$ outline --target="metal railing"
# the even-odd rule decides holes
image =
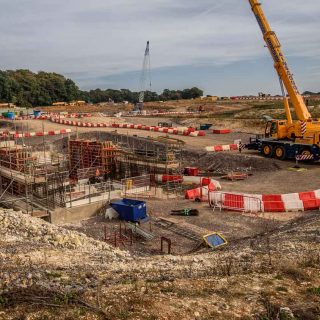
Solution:
[[[141,176],[134,177],[123,179],[121,181],[122,189],[122,193],[125,197],[128,196],[132,196],[142,194],[146,194],[150,192],[151,191],[152,181],[152,175],[143,175]]]
[[[215,209],[242,212],[258,213],[263,211],[263,203],[260,198],[248,195],[236,194],[227,193],[221,192],[209,192],[209,204],[211,208]]]

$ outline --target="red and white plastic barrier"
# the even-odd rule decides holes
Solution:
[[[45,115],[37,116],[37,117],[33,115],[29,115],[31,116],[16,116],[13,120],[6,118],[2,116],[1,115],[0,119],[4,119],[10,121],[10,122],[18,120],[46,120],[50,118],[49,116]]]
[[[219,182],[208,177],[193,176],[171,175],[156,175],[156,181],[164,183],[169,182],[186,183],[190,183],[200,185],[197,188],[185,191],[185,198],[189,200],[193,200],[208,201],[209,193],[217,190],[221,190],[221,186]]]
[[[67,114],[66,113],[65,118],[75,118],[92,117],[92,114],[88,113],[73,113],[69,114]],[[60,116],[58,115],[57,115],[58,117]]]
[[[283,100],[283,98],[281,97],[266,97],[250,96],[240,96],[238,97],[231,97],[231,100],[253,100],[268,101],[272,101]]]
[[[70,129],[62,129],[60,130],[49,131],[39,132],[25,132],[7,131],[0,132],[0,138],[8,138],[12,139],[25,138],[36,137],[43,136],[47,136],[60,135],[70,133],[73,131]]]
[[[239,150],[239,144],[231,144],[227,145],[222,145],[210,146],[205,148],[207,152],[215,152],[230,151],[234,151]]]
[[[208,201],[210,192],[217,190],[216,186],[212,182],[208,185],[199,187],[195,189],[185,191],[185,198],[189,200]]]
[[[207,186],[211,184],[214,185],[215,190],[221,190],[221,185],[219,181],[214,180],[209,177],[192,176],[172,175],[168,175],[162,174],[164,175],[156,175],[156,181],[159,182],[166,183],[164,182],[169,182],[188,183],[197,184],[201,186]]]
[[[135,114],[122,113],[121,116],[126,117],[144,117],[153,116],[172,115],[195,115],[200,113],[196,111],[174,112],[169,112],[171,111],[165,112],[160,112],[156,111],[158,112],[154,112]],[[101,112],[101,116],[106,117],[111,117],[102,113]]]
[[[47,120],[53,117],[56,118],[75,118],[92,117],[92,114],[88,113],[76,113],[66,114],[60,115],[56,113],[47,113],[39,116],[31,115],[17,116],[13,119],[16,120]],[[7,118],[0,116],[0,119],[8,119],[6,120],[12,121]]]
[[[227,134],[231,133],[231,130],[229,129],[213,129],[213,134]]]
[[[209,192],[209,203],[211,207],[223,209],[225,210],[245,212],[292,212],[316,210],[320,209],[320,190],[314,190],[316,191],[286,194],[267,194],[265,195],[249,194],[227,193],[223,192]]]
[[[55,117],[49,118],[52,122],[74,126],[83,127],[97,127],[120,128],[135,129],[142,130],[160,132],[171,134],[189,136],[195,137],[200,136],[206,136],[205,131],[197,131],[193,128],[180,127],[176,127],[168,128],[170,127],[149,126],[140,124],[122,123],[119,124],[115,123],[112,124],[108,123],[97,123],[83,122],[67,120]]]
[[[168,134],[180,135],[196,137],[199,136],[206,136],[205,131],[197,131],[193,128],[181,127],[169,127],[149,126],[140,124],[136,124],[126,123],[119,124],[113,123],[115,124],[107,125],[116,128],[123,128],[134,129],[150,131],[167,133]]]

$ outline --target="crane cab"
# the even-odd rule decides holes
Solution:
[[[272,121],[268,121],[265,128],[265,137],[268,138],[272,138],[277,140],[280,139],[286,139],[287,137],[288,130],[287,126],[287,122],[283,120],[277,121],[279,120],[270,120]]]

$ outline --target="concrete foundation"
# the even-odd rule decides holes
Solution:
[[[55,210],[51,215],[51,223],[56,224],[60,224],[73,223],[93,217],[99,215],[104,215],[104,210],[103,210],[106,206],[108,200],[103,200],[105,201],[101,201],[83,205],[72,208],[60,208]]]

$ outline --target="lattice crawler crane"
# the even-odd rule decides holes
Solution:
[[[151,79],[151,74],[150,53],[150,43],[151,42],[147,41],[146,49],[145,50],[143,62],[142,69],[140,77],[140,84],[139,101],[135,106],[134,111],[142,111],[144,107],[144,103],[145,93],[147,91],[147,87],[151,89],[152,84]]]

